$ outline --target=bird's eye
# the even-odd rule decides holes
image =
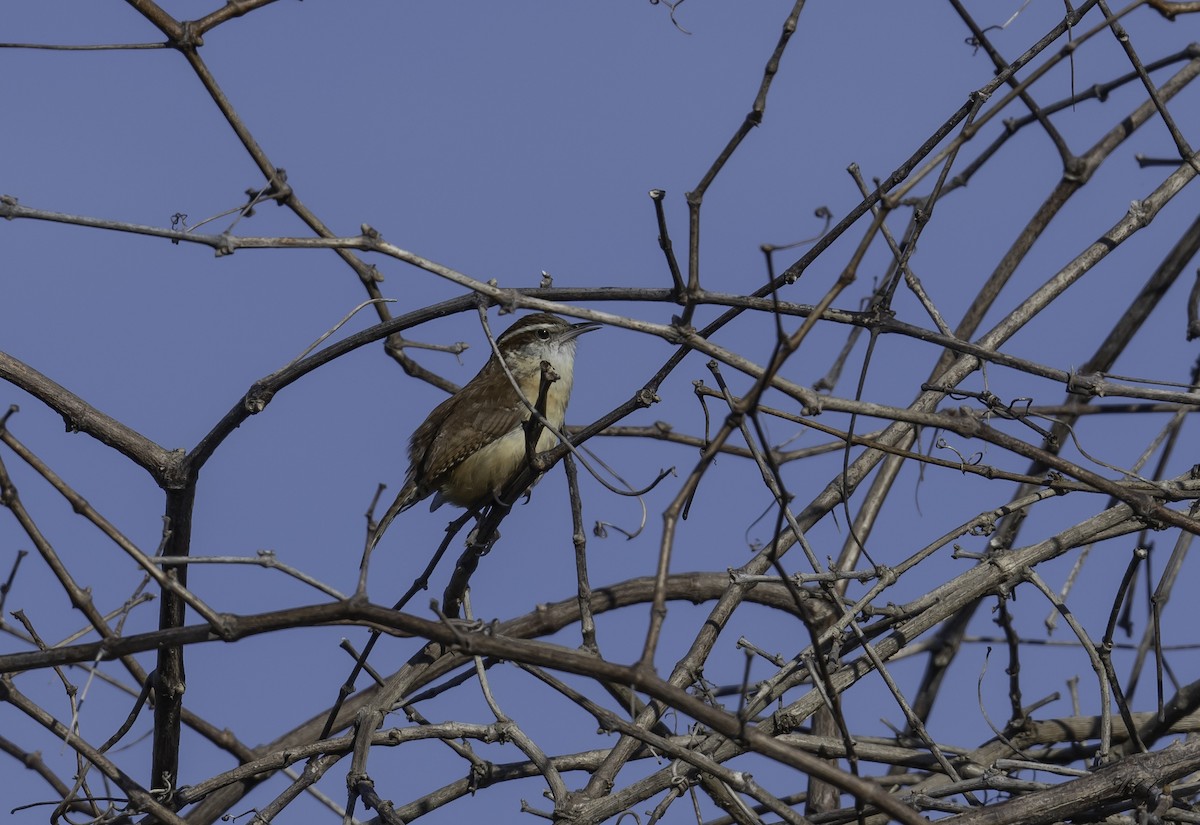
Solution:
[[[544,328],[541,328],[536,331],[537,337],[541,340],[547,340],[550,338],[551,334],[549,330]]]

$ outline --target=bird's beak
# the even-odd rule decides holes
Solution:
[[[564,334],[563,340],[571,340],[583,334],[600,328],[602,325],[596,322],[583,322],[571,325],[570,329]]]

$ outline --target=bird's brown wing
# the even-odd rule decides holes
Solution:
[[[518,428],[527,416],[527,410],[510,388],[499,403],[480,403],[475,385],[469,383],[463,390],[445,401],[434,410],[414,435],[410,443],[410,476],[421,479],[426,490],[430,492],[438,487],[443,477],[480,447]],[[442,426],[452,414],[458,423],[452,428]],[[474,415],[466,416],[453,412],[474,408]],[[430,467],[439,469],[437,478],[430,477]],[[427,444],[426,448],[418,454],[419,444]]]

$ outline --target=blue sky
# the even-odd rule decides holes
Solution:
[[[302,200],[338,234],[354,235],[367,223],[392,243],[481,280],[532,287],[546,270],[559,286],[669,286],[647,190],[662,188],[676,251],[685,255],[688,224],[685,199],[748,111],[789,4],[686,2],[675,13],[653,4],[307,2],[278,2],[210,32],[200,53],[250,131]],[[288,362],[365,298],[357,277],[329,251],[243,251],[217,259],[209,248],[43,221],[1,224],[0,348],[167,448],[190,449],[256,380]],[[948,5],[847,2],[808,4],[773,85],[765,117],[710,188],[702,212],[702,284],[709,290],[746,294],[766,281],[760,248],[818,235],[823,205],[838,219],[862,200],[845,167],[856,162],[867,180],[886,177],[994,73]],[[0,191],[33,208],[163,227],[182,214],[189,226],[239,205],[262,177],[181,56],[172,50],[73,52],[0,49],[0,99],[7,114]],[[377,483],[401,484],[407,436],[443,393],[410,380],[375,346],[362,349],[288,388],[232,435],[201,473],[193,553],[250,556],[262,548],[344,591],[353,590],[366,509]],[[951,326],[1060,175],[1059,157],[1040,129],[1026,127],[963,189],[939,203],[912,263]],[[188,706],[255,745],[327,706],[350,664],[335,646],[343,634],[361,645],[363,630],[325,629],[189,650]],[[1065,370],[1082,363],[1198,209],[1190,188],[1005,350]],[[477,615],[504,619],[575,592],[564,478],[557,469],[506,522],[501,543],[483,562],[472,593]],[[7,384],[0,405],[20,404],[10,429],[149,553],[161,534],[161,493],[145,474],[88,436],[64,433],[59,416]],[[1153,120],[1121,148],[1037,244],[983,325],[987,329],[1159,184],[1168,171],[1138,168],[1132,155],[1170,156],[1174,147],[1161,123]],[[678,538],[674,570],[724,570],[748,559],[747,543],[768,538],[773,517],[754,524],[771,502],[750,463],[721,457]],[[952,473],[908,468],[871,547],[875,559],[892,564],[976,512],[1004,503],[1007,488]],[[599,439],[591,445],[635,487],[674,464],[681,474],[647,496],[648,529],[635,541],[591,539],[592,582],[603,584],[653,572],[664,509],[695,462],[695,450],[636,439]],[[119,606],[138,581],[131,564],[7,452],[2,455],[25,503],[105,612]],[[161,42],[161,35],[129,6],[58,1],[5,3],[0,9],[0,41],[62,44]],[[634,393],[673,351],[664,341],[610,328],[583,338],[571,421],[587,423]],[[305,602],[317,594],[266,570],[194,568],[190,584],[217,609],[251,613]],[[1179,283],[1116,370],[1184,382],[1196,353],[1182,338],[1188,283]],[[389,603],[419,570],[447,520],[416,507],[387,536],[372,568],[371,597]],[[938,354],[923,343],[885,337],[868,373],[865,398],[905,406]],[[1100,35],[1034,87],[1043,106],[1129,71],[1113,37]],[[82,624],[43,566],[27,558],[5,609],[24,609],[47,639],[62,639]],[[989,738],[973,691],[985,654],[972,651],[932,721],[933,738],[971,745]],[[423,365],[463,384],[482,364],[488,345],[470,313],[427,324],[413,338],[472,345],[462,356],[418,353]],[[1144,98],[1137,83],[1054,116],[1074,152],[1082,153]],[[714,382],[696,354],[662,386],[662,403],[626,423],[670,422],[682,433],[704,432],[691,381]],[[740,679],[739,632],[788,656],[804,637],[750,609],[730,631],[707,677],[723,685]],[[408,779],[388,788],[397,802],[426,792],[462,768],[434,744],[371,762]],[[495,673],[511,715],[560,748],[605,747],[611,740],[554,739],[565,725],[516,674]],[[462,288],[390,259],[375,258],[396,313],[459,295]],[[1123,21],[1146,62],[1182,49],[1197,32],[1188,17],[1170,25],[1143,8]],[[860,221],[782,297],[812,304],[832,285],[867,227]],[[1113,466],[1131,467],[1150,438],[1145,430],[1088,422],[1087,449]],[[990,36],[1011,59],[1053,26],[1062,7],[1041,2]],[[822,324],[783,376],[808,385],[826,372],[846,329]],[[1109,548],[1077,587],[1097,589],[1078,609],[1101,626],[1126,549]],[[604,618],[600,639],[606,656],[625,662],[639,653],[645,611]],[[1058,404],[1062,387],[993,368],[969,387]],[[848,709],[877,735],[903,719],[877,683],[847,694]],[[1029,541],[1098,511],[1104,500],[1076,494],[1030,518]],[[640,507],[585,479],[585,519],[636,525]],[[516,822],[516,799],[541,794],[531,782],[425,819],[444,823],[480,810]],[[239,235],[308,235],[290,211],[267,203],[232,228]],[[83,735],[102,742],[130,706],[128,697],[96,687]],[[667,670],[694,635],[705,609],[672,605],[659,667]],[[718,342],[762,362],[774,340],[762,317],[734,322]],[[1039,698],[1088,666],[1030,653],[1029,699]],[[840,454],[784,470],[798,501],[807,501],[841,468]],[[70,775],[69,756],[6,708],[0,725]],[[854,310],[890,260],[877,241],[838,306]],[[946,555],[924,575],[900,581],[892,599],[902,603],[966,568]],[[191,742],[185,756],[185,782],[229,766],[209,745]],[[994,657],[982,688],[992,719],[1006,719],[1004,667]],[[821,559],[836,555],[845,537],[843,513],[810,535]],[[20,685],[59,712],[66,706],[50,673],[22,675]],[[1186,136],[1197,134],[1196,90],[1186,90],[1170,107]],[[11,519],[0,519],[0,568],[29,542]],[[619,304],[600,308],[666,324],[676,306]],[[1036,636],[1049,606],[1022,592],[1021,630]],[[1019,2],[967,4],[984,24],[1004,24]],[[411,641],[382,645],[373,664],[390,672],[414,651]],[[145,771],[150,745],[142,738],[122,758],[132,774]],[[1002,130],[998,118],[964,149],[959,169]],[[18,763],[0,761],[0,786],[32,781]],[[861,342],[836,395],[852,397],[862,355]],[[914,299],[902,292],[897,317],[929,326]],[[130,632],[154,628],[158,611],[145,606],[131,613]],[[1021,471],[1027,463],[988,447],[983,460]],[[1173,473],[1191,464],[1195,441],[1184,435]],[[196,3],[162,4],[181,19],[204,11]],[[462,708],[435,701],[430,718],[453,718]],[[1058,587],[1073,558],[1042,571]],[[798,433],[777,420],[769,425],[776,442]],[[263,804],[283,787],[278,780],[246,806]],[[330,776],[324,788],[342,802],[341,775]],[[339,336],[373,324],[364,311]],[[911,686],[919,667],[896,665]],[[727,370],[735,392],[750,381]],[[1046,713],[1070,714],[1066,698]],[[23,648],[0,637],[0,653]]]

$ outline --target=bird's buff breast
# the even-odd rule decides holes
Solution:
[[[525,462],[525,432],[523,427],[519,427],[479,450],[465,460],[451,473],[447,483],[443,484],[440,491],[443,498],[459,506],[467,507],[480,503],[490,503]],[[558,442],[558,438],[544,428],[536,448],[538,452],[553,448]]]
[[[526,438],[524,426],[519,426],[472,454],[454,469],[439,489],[442,498],[459,506],[468,507],[483,503],[489,503],[497,497],[504,486],[526,462]],[[546,418],[555,429],[561,429],[565,419],[565,411],[571,388],[570,375],[550,386],[547,399]],[[543,428],[536,446],[536,452],[542,452],[557,445],[558,439],[550,429]],[[531,403],[537,398],[537,390],[535,384],[531,393],[527,387],[521,386]],[[518,377],[519,384],[527,383]]]

